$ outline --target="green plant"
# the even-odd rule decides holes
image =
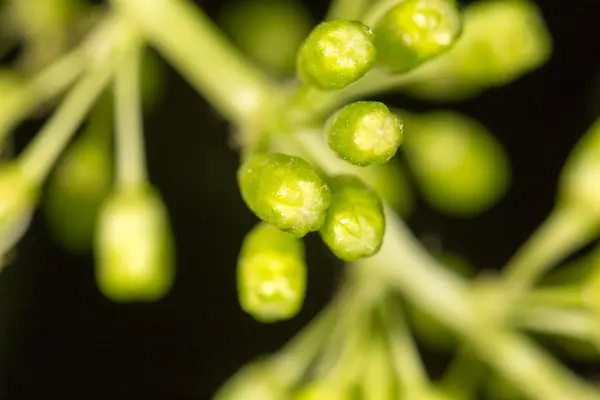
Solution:
[[[1,73],[0,136],[3,143],[21,120],[58,104],[58,108],[28,147],[0,169],[0,251],[5,255],[22,235],[49,174],[79,127],[89,117],[87,131],[99,128],[102,141],[111,127],[94,124],[106,93],[114,110],[116,145],[114,180],[105,156],[86,153],[85,133],[66,155],[49,184],[73,186],[74,191],[61,200],[49,194],[50,215],[95,214],[95,223],[73,228],[60,227],[65,244],[79,250],[94,242],[99,290],[114,301],[154,301],[167,294],[175,278],[173,247],[167,212],[159,194],[149,185],[145,168],[142,115],[144,100],[156,93],[144,78],[143,50],[152,45],[234,126],[241,156],[238,180],[242,199],[261,221],[244,239],[238,265],[238,284],[241,307],[261,322],[272,322],[293,317],[301,307],[307,285],[302,237],[317,230],[335,255],[348,262],[346,278],[333,302],[283,350],[247,366],[217,393],[217,399],[345,398],[360,394],[365,399],[473,399],[483,379],[526,398],[545,400],[600,399],[600,390],[574,375],[523,334],[522,329],[579,340],[598,350],[599,339],[597,255],[586,263],[592,272],[574,283],[534,286],[553,266],[598,236],[600,220],[597,182],[600,171],[600,124],[595,124],[576,147],[563,172],[556,209],[498,277],[480,276],[470,281],[428,253],[411,234],[392,207],[400,198],[382,164],[403,150],[424,198],[439,211],[456,215],[476,215],[493,206],[505,192],[511,177],[504,150],[484,127],[461,116],[445,113],[418,115],[359,100],[394,90],[433,100],[460,100],[493,86],[504,85],[543,64],[550,56],[551,42],[536,6],[525,0],[481,0],[461,11],[453,0],[335,0],[325,23],[317,25],[302,44],[293,37],[280,43],[298,43],[297,80],[276,81],[237,50],[199,8],[184,0],[112,0],[110,10],[81,7],[77,0],[44,0],[56,10],[39,23],[21,0],[11,0],[6,11],[10,21],[22,21],[11,39],[29,44],[18,70]],[[460,344],[456,359],[440,382],[428,378],[410,332],[415,309],[421,314],[416,331],[440,326]],[[246,53],[271,68],[290,66],[287,52],[278,60],[257,53],[256,43],[239,40]],[[76,176],[68,163],[100,163],[94,174]],[[58,208],[71,200],[83,206],[66,211]],[[79,44],[55,38],[86,36]],[[96,240],[71,241],[88,233]]]

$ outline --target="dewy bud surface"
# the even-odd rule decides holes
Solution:
[[[349,104],[331,116],[327,122],[325,129],[329,146],[339,157],[356,166],[364,166],[387,163],[396,153],[403,140],[403,123],[401,119],[390,111],[383,103],[371,101],[360,101]]]
[[[308,162],[301,158],[277,153],[253,155],[241,166],[238,172],[238,181],[243,199],[249,208],[261,219],[273,225],[298,237],[302,237],[309,232],[319,230],[323,223],[330,200],[330,190],[319,174]]]
[[[375,36],[375,44],[378,56],[377,62],[391,72],[396,73],[406,72],[428,60],[450,49],[458,39],[461,31],[461,19],[459,11],[453,3],[446,0],[407,0],[401,2],[386,13],[378,22],[374,28]]]
[[[364,76],[372,67],[375,61],[377,52],[373,43],[373,35],[371,29],[362,23],[354,21],[328,21],[320,24],[314,29],[302,45],[298,54],[297,63],[298,72],[303,81],[322,90],[334,90],[343,88]]]
[[[151,187],[118,191],[111,196],[104,205],[100,215],[95,246],[96,254],[96,277],[98,285],[103,294],[113,301],[123,302],[132,301],[155,301],[165,296],[170,289],[174,279],[174,245],[166,208],[158,194]]]
[[[385,231],[385,218],[382,203],[378,195],[357,178],[349,175],[334,176],[330,181],[330,185],[332,192],[332,200],[325,223],[320,232],[322,239],[336,256],[345,261],[353,261],[376,254],[381,247]]]
[[[238,295],[242,309],[261,322],[273,322],[291,318],[297,314],[302,306],[305,294],[306,278],[306,268],[304,258],[304,247],[301,240],[266,223],[260,223],[247,234],[244,240],[238,261]]]

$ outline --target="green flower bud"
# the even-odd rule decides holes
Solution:
[[[547,62],[552,52],[552,40],[539,9],[532,1],[522,0],[481,0],[467,6],[463,12],[464,28],[460,40],[448,53],[425,66],[423,70],[417,71],[416,82],[407,88],[412,95],[426,100],[453,101],[460,101],[478,94],[486,87],[503,86],[536,69]]]
[[[234,2],[227,4],[219,17],[220,24],[233,41],[248,55],[261,65],[275,73],[283,73],[287,74],[294,71],[298,49],[310,31],[313,24],[310,15],[300,2],[296,0],[246,0]]]
[[[426,201],[438,210],[450,215],[461,216],[471,216],[479,214],[493,206],[507,191],[510,180],[510,171],[509,162],[499,141],[483,126],[477,122],[455,113],[447,112],[437,112],[410,118],[406,124],[411,133],[405,147],[405,155]]]
[[[385,231],[385,218],[382,203],[378,195],[357,178],[349,175],[341,175],[331,179],[330,184],[332,192],[331,205],[327,213],[327,217],[320,233],[323,240],[337,257],[345,261],[353,261],[376,254],[381,248]]]
[[[96,278],[99,289],[107,297],[115,302],[146,301],[155,301],[165,296],[170,289],[174,279],[174,244],[167,211],[158,193],[150,187],[118,190],[109,197],[103,206],[99,218],[95,242]]]
[[[586,132],[573,149],[562,171],[559,183],[559,200],[565,204],[584,211],[589,214],[589,219],[597,224],[600,220],[600,189],[598,185],[600,181],[600,118]]]
[[[403,140],[403,123],[401,119],[390,111],[383,103],[371,101],[358,101],[350,104],[333,114],[327,122],[325,130],[330,148],[341,158],[354,165],[363,166],[386,163],[395,155]]]
[[[238,181],[243,199],[249,208],[261,219],[273,225],[298,237],[302,237],[309,232],[319,230],[324,222],[326,211],[329,206],[330,198],[330,190],[316,170],[302,158],[277,153],[254,155],[243,163],[238,172]]]
[[[306,267],[304,259],[304,247],[301,240],[266,223],[260,223],[246,235],[239,255],[237,276],[239,301],[243,310],[253,316],[256,320],[266,323],[289,319],[295,316],[301,308],[304,300],[306,285]]]
[[[44,210],[49,229],[54,239],[71,251],[76,252],[83,252],[92,248],[94,231],[100,208],[110,191],[112,176],[112,159],[108,143],[93,136],[84,135],[71,146],[60,160],[48,182],[48,189],[44,203]]]
[[[376,58],[376,51],[373,42],[373,35],[370,28],[357,21],[328,21],[320,24],[312,31],[300,48],[297,59],[297,66],[298,72],[303,81],[322,90],[334,90],[343,88],[363,77],[372,67]]]
[[[274,372],[270,367],[269,363],[263,360],[255,361],[244,367],[239,371],[222,386],[213,397],[213,400],[280,400],[285,398],[286,389],[278,381]]]
[[[35,204],[38,198],[38,189],[21,170],[18,164],[13,161],[5,164],[0,168],[0,255],[4,256],[18,241],[26,231],[30,221]]]
[[[407,0],[401,2],[391,9],[379,20],[374,29],[375,35],[375,46],[377,50],[377,62],[391,72],[396,73],[402,73],[408,71],[438,55],[443,53],[452,47],[461,33],[461,19],[457,6],[446,0]]]

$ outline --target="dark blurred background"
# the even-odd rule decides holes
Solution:
[[[229,125],[172,70],[168,70],[166,94],[146,123],[148,156],[151,179],[160,189],[169,207],[177,242],[178,278],[172,293],[162,302],[146,305],[121,305],[108,302],[95,287],[91,257],[75,257],[61,250],[51,239],[40,216],[36,216],[32,228],[19,246],[14,263],[0,274],[0,329],[9,339],[1,348],[1,359],[7,362],[0,380],[0,399],[24,399],[46,397],[97,399],[209,399],[218,386],[246,362],[261,354],[275,351],[312,318],[331,297],[342,269],[314,235],[308,238],[309,282],[306,303],[300,315],[290,322],[262,326],[243,313],[238,306],[235,287],[236,255],[243,236],[257,221],[240,200],[235,178],[238,156],[228,145]],[[544,67],[505,88],[490,90],[476,99],[451,107],[482,122],[504,142],[513,163],[514,182],[507,196],[496,208],[477,218],[456,219],[439,216],[421,202],[408,222],[418,236],[436,235],[445,248],[458,252],[478,267],[498,269],[546,216],[552,207],[558,173],[573,144],[600,112],[600,7],[596,0],[539,0],[540,5],[554,39],[554,58]],[[388,104],[420,112],[433,107],[399,96],[385,96]],[[17,148],[22,148],[42,121],[28,123],[18,131]],[[316,21],[323,18],[328,1],[305,1]],[[212,16],[218,13],[224,2],[214,0],[201,3]],[[444,360],[443,354],[427,353],[434,368]],[[573,366],[594,373],[594,367]]]

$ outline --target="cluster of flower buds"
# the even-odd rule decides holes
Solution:
[[[262,149],[246,157],[238,172],[238,182],[242,197],[248,207],[262,222],[245,237],[239,259],[238,270],[239,299],[244,310],[260,321],[272,322],[293,317],[301,307],[305,289],[306,269],[301,238],[311,232],[317,232],[333,254],[343,261],[350,262],[375,255],[381,247],[385,231],[384,206],[379,194],[356,176],[345,174],[330,176],[300,157]],[[461,29],[460,16],[455,3],[444,0],[410,0],[398,3],[385,12],[371,28],[360,21],[331,20],[317,25],[300,46],[297,56],[297,73],[304,85],[317,91],[334,91],[343,89],[365,76],[374,67],[393,73],[404,73],[448,50],[459,36]],[[335,155],[355,167],[382,166],[392,159],[404,140],[403,120],[378,101],[357,101],[337,110],[324,122],[323,137]]]

